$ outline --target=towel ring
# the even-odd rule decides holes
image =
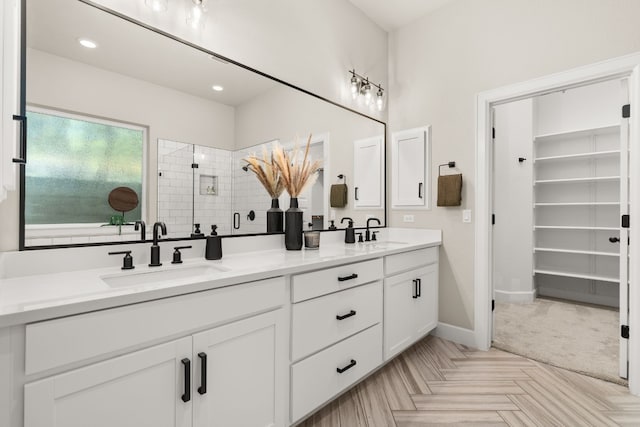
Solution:
[[[337,175],[337,178],[341,180],[344,180],[344,184],[346,184],[346,175],[342,174],[338,174],[340,175]]]
[[[439,176],[443,176],[442,175],[441,167],[446,166],[447,166],[450,168],[454,168],[456,164],[456,162],[454,161],[450,161],[450,162],[443,164],[439,165]]]

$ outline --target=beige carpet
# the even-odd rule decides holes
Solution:
[[[618,376],[619,330],[619,313],[614,310],[539,298],[530,304],[496,303],[494,322],[494,347],[552,365],[620,384],[626,385],[626,381]]]

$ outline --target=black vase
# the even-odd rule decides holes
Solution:
[[[273,198],[271,202],[271,208],[267,212],[267,233],[279,233],[283,232],[284,213],[279,207],[279,201],[277,198]]]
[[[298,208],[298,198],[290,198],[290,207],[285,214],[285,246],[287,250],[301,250],[303,242],[303,214],[302,210]]]

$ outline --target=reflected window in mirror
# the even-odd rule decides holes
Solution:
[[[144,174],[146,135],[146,128],[113,121],[60,112],[55,110],[29,107],[27,113],[29,128],[28,136],[29,161],[25,169],[25,213],[26,237],[31,244],[38,245],[73,243],[91,243],[90,237],[96,234],[120,236],[133,232],[133,227],[121,226],[143,219],[144,193]],[[126,190],[113,191],[122,187]]]

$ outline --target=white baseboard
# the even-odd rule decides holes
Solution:
[[[520,303],[532,303],[535,299],[537,295],[537,290],[527,291],[510,291],[494,290],[494,297],[497,302]]]
[[[588,294],[580,292],[576,292],[561,290],[549,287],[541,287],[539,290],[538,295],[568,300],[614,307],[619,307],[619,297],[615,297],[595,294]]]
[[[473,348],[477,348],[475,334],[473,330],[459,327],[445,323],[439,322],[436,329],[434,330],[433,335],[460,344]]]

